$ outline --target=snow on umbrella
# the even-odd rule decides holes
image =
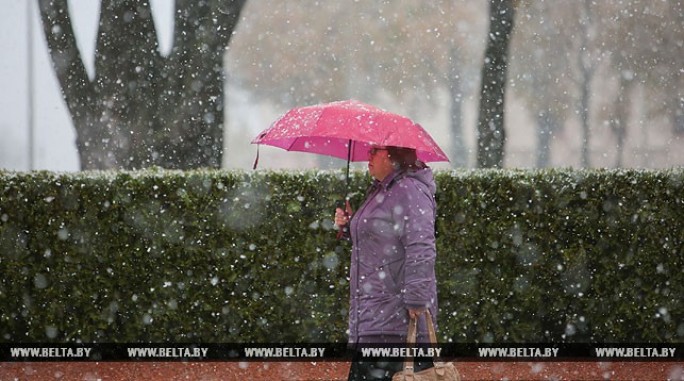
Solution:
[[[395,146],[415,149],[419,160],[426,162],[449,161],[446,155],[429,134],[418,124],[404,116],[386,111],[377,107],[354,100],[347,100],[291,109],[253,140],[252,144],[264,144],[281,148],[290,151],[309,152],[347,159],[347,182],[349,178],[349,161],[368,161],[368,151],[373,146]],[[253,167],[256,168],[258,161],[258,153]]]

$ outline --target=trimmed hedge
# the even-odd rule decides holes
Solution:
[[[0,342],[345,342],[347,325],[349,242],[336,240],[332,224],[333,206],[345,184],[339,172],[282,172],[168,171],[156,169],[136,172],[26,173],[0,172]],[[440,302],[440,340],[471,342],[684,342],[684,170],[658,171],[620,170],[464,171],[438,172],[438,275]],[[351,180],[352,202],[358,206],[369,180],[365,174],[355,172]]]
[[[441,320],[457,341],[512,342],[684,342],[684,172],[679,169],[668,171],[536,171],[472,172],[465,174],[439,176],[439,253],[442,257],[440,272]]]

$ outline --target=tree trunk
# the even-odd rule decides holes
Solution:
[[[588,168],[591,166],[590,153],[590,142],[591,138],[590,119],[590,91],[593,75],[593,71],[583,66],[581,70],[582,74],[581,87],[580,104],[580,108],[579,112],[582,130],[582,135],[581,164],[583,168]]]
[[[54,67],[75,128],[82,169],[134,169],[157,165],[169,168],[185,169],[203,167],[219,168],[222,163],[223,87],[222,57],[246,0],[197,2],[186,0],[177,0],[173,48],[169,57],[161,57],[149,2],[134,0],[102,0],[95,56],[95,79],[89,80],[79,53],[70,20],[66,0],[40,0],[40,8],[44,30]]]
[[[493,167],[498,168],[503,167],[505,139],[504,114],[505,95],[508,53],[515,15],[514,0],[489,0],[490,25],[482,72],[480,105],[478,121],[478,142],[477,165],[481,168]]]
[[[546,168],[550,166],[550,157],[551,152],[550,148],[552,133],[557,130],[559,124],[551,111],[545,110],[538,113],[536,118],[537,128],[537,157],[536,164],[537,168]]]
[[[674,134],[680,135],[684,133],[684,96],[680,97],[680,98],[672,119],[673,129]]]
[[[632,81],[627,79],[621,75],[620,78],[618,92],[614,104],[614,108],[615,112],[614,116],[610,121],[610,127],[616,138],[616,142],[617,154],[615,164],[616,169],[624,166],[624,143],[627,133],[627,126],[630,118],[631,102],[630,94],[632,90]]]
[[[591,0],[584,0],[584,14],[580,21],[582,28],[580,52],[578,56],[578,65],[581,73],[580,86],[580,107],[579,112],[583,138],[581,152],[581,163],[582,167],[587,168],[591,167],[590,152],[591,131],[590,126],[590,112],[591,86],[595,69],[592,61],[590,49],[590,32],[593,26],[592,24],[590,4]]]
[[[453,167],[468,167],[468,157],[464,140],[462,115],[463,101],[463,93],[460,68],[460,55],[457,47],[452,46],[450,50],[450,55],[451,59],[448,78],[450,99],[450,120],[452,135],[451,162]]]

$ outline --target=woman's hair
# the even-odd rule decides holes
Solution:
[[[404,170],[409,169],[421,169],[427,166],[422,162],[417,159],[416,149],[402,147],[388,146],[387,149],[389,158],[393,164],[396,169],[400,169]]]

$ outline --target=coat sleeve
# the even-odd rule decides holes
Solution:
[[[435,267],[436,250],[435,235],[435,204],[434,197],[423,184],[410,180],[401,182],[401,192],[398,203],[393,212],[395,221],[405,253],[404,278],[404,285],[403,289],[405,306],[413,308],[429,307],[434,304],[436,284]]]

